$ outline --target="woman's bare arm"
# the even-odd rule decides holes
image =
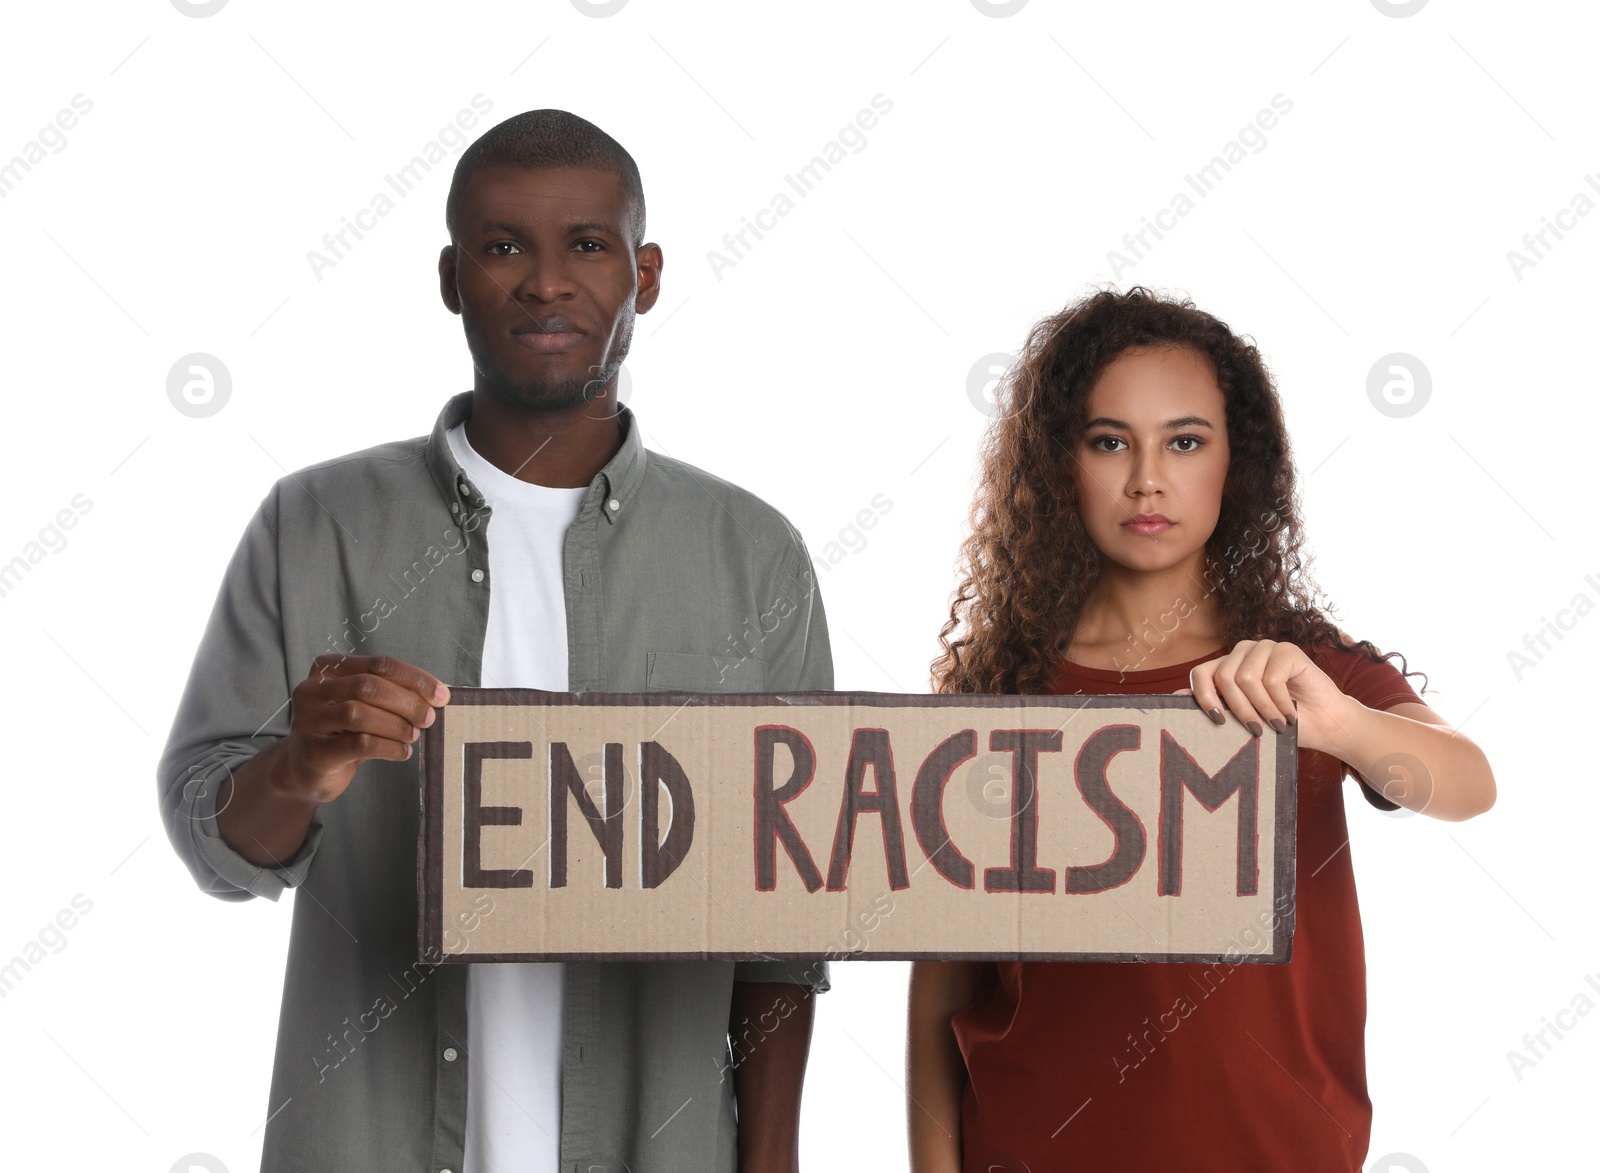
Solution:
[[[968,1075],[951,1026],[953,1015],[973,1002],[980,968],[973,962],[913,962],[908,1000],[907,1109],[912,1173],[960,1173],[962,1166],[961,1131],[961,1103]]]

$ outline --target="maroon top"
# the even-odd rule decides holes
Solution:
[[[976,1000],[952,1019],[969,1074],[961,1111],[965,1173],[1183,1169],[1195,1173],[1292,1168],[1301,1173],[1359,1173],[1368,1146],[1371,1116],[1364,1066],[1365,963],[1341,788],[1348,767],[1329,755],[1302,749],[1298,756],[1296,901],[1292,960],[1284,965],[984,962]],[[1348,695],[1374,710],[1421,700],[1395,667],[1358,651],[1319,649],[1312,659]],[[1051,691],[1058,694],[1162,694],[1187,688],[1192,667],[1224,654],[1219,651],[1191,662],[1153,670],[1118,672],[1064,663]]]

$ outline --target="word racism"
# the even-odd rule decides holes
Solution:
[[[1595,609],[1595,603],[1586,592],[1579,591],[1570,601],[1567,607],[1558,610],[1553,621],[1544,616],[1540,616],[1541,626],[1535,633],[1524,635],[1523,644],[1526,655],[1514,649],[1507,652],[1507,660],[1516,681],[1520,682],[1525,672],[1540,665],[1547,653],[1553,650],[1551,639],[1560,642],[1564,637],[1561,633],[1574,631],[1578,621]],[[1586,584],[1600,594],[1600,580],[1591,574],[1584,577]]]
[[[408,161],[393,174],[386,174],[383,181],[400,197],[408,196],[419,185],[423,178],[450,155],[459,153],[468,143],[463,132],[474,128],[480,116],[486,116],[493,107],[493,101],[480,92],[471,98],[471,110],[464,108]],[[320,282],[324,270],[334,267],[354,248],[349,236],[359,241],[398,205],[386,193],[380,191],[372,196],[367,207],[359,209],[352,216],[341,216],[342,227],[322,237],[322,251],[311,249],[306,254],[313,276]]]
[[[1507,260],[1513,274],[1518,281],[1522,281],[1524,270],[1534,267],[1554,249],[1554,243],[1549,239],[1552,234],[1557,242],[1564,239],[1564,231],[1570,231],[1579,226],[1578,216],[1586,217],[1596,207],[1595,203],[1587,193],[1579,191],[1570,198],[1570,207],[1557,210],[1553,218],[1541,216],[1543,227],[1532,233],[1524,233],[1521,243],[1526,252],[1510,249],[1507,253]],[[1585,174],[1584,180],[1595,192],[1600,193],[1600,175]]]
[[[871,110],[863,108],[812,159],[793,174],[785,174],[784,180],[790,189],[802,198],[810,194],[826,175],[846,158],[846,151],[859,154],[868,144],[866,132],[876,127],[879,115],[886,115],[893,110],[893,102],[880,92],[871,98]],[[713,275],[720,281],[724,270],[734,267],[753,249],[754,241],[762,241],[765,232],[777,228],[780,217],[787,217],[798,205],[781,189],[770,198],[768,207],[757,210],[753,217],[740,217],[744,226],[736,232],[723,234],[722,243],[724,251],[708,250],[707,257]]]
[[[1193,175],[1184,175],[1187,186],[1200,197],[1208,196],[1227,175],[1251,153],[1259,154],[1269,143],[1265,132],[1275,128],[1279,114],[1286,115],[1294,109],[1293,102],[1281,92],[1271,98],[1271,109],[1262,108],[1251,123],[1247,123],[1236,136]],[[1140,217],[1144,227],[1133,233],[1124,233],[1122,240],[1123,251],[1108,250],[1107,259],[1114,279],[1152,252],[1155,244],[1146,237],[1150,233],[1158,242],[1164,238],[1163,230],[1172,231],[1196,206],[1194,200],[1181,190],[1172,196],[1168,207],[1158,210],[1153,217]]]
[[[974,890],[980,880],[975,865],[954,841],[944,816],[945,792],[957,768],[978,754],[977,730],[966,728],[943,739],[922,760],[903,806],[889,730],[869,727],[852,729],[833,835],[825,850],[826,875],[809,845],[786,810],[818,777],[818,753],[805,731],[788,725],[762,723],[753,734],[753,850],[751,874],[756,892],[776,890],[779,847],[808,893],[845,891],[859,822],[871,815],[880,825],[889,890],[909,888],[906,821],[932,872],[957,889]],[[1160,731],[1159,752],[1158,895],[1180,894],[1186,793],[1211,812],[1238,796],[1234,882],[1238,896],[1257,893],[1261,743],[1252,737],[1215,773],[1206,772],[1169,731]],[[569,811],[574,804],[604,859],[604,888],[624,887],[626,775],[622,742],[604,743],[602,794],[592,796],[567,741],[547,743],[549,832],[546,881],[552,890],[569,885]],[[1139,873],[1147,857],[1147,836],[1143,820],[1110,788],[1106,774],[1114,756],[1143,748],[1140,727],[1118,722],[1089,733],[1072,762],[1073,790],[1112,832],[1111,854],[1101,863],[1065,867],[1060,892],[1092,895],[1122,886]],[[992,893],[1057,892],[1057,870],[1041,865],[1039,853],[1040,758],[1064,750],[1061,729],[992,729],[986,748],[1011,758],[1009,860],[982,869],[982,890]],[[657,740],[638,744],[639,887],[659,888],[690,853],[696,830],[696,796],[690,779],[675,755]],[[534,888],[533,870],[485,867],[482,846],[485,826],[521,826],[524,811],[519,806],[483,805],[485,760],[534,758],[533,741],[468,742],[463,745],[462,886],[467,889]],[[671,821],[663,837],[660,796],[665,790]],[[788,758],[788,776],[780,782],[779,756]]]
[[[1579,1025],[1580,1019],[1589,1015],[1596,1007],[1596,1002],[1581,990],[1570,999],[1570,1006],[1554,1012],[1554,1023],[1547,1017],[1541,1016],[1542,1028],[1524,1035],[1522,1039],[1523,1050],[1510,1050],[1507,1054],[1508,1065],[1519,1083],[1522,1079],[1524,1070],[1534,1067],[1542,1060],[1549,1057],[1556,1043]],[[1600,996],[1600,981],[1595,974],[1584,974],[1584,982]]]

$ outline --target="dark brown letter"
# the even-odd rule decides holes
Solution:
[[[567,794],[573,797],[604,853],[604,887],[622,888],[622,868],[624,784],[621,743],[607,743],[604,748],[604,815],[585,790],[584,783],[566,743],[552,742],[550,746],[550,852],[551,888],[567,886]]]
[[[814,749],[802,732],[786,726],[762,725],[755,730],[754,831],[757,891],[772,891],[775,887],[775,841],[780,839],[809,893],[822,887],[822,879],[807,848],[782,806],[808,788],[813,778],[816,761]],[[791,778],[781,787],[773,788],[774,750],[780,742],[789,748],[793,761]]]
[[[1260,742],[1252,736],[1215,776],[1207,774],[1170,734],[1163,729],[1161,745],[1161,818],[1158,839],[1158,894],[1175,895],[1181,891],[1181,868],[1184,792],[1192,793],[1207,811],[1215,812],[1228,797],[1238,793],[1236,883],[1237,895],[1248,895],[1257,893],[1259,754]]]
[[[958,888],[971,890],[975,884],[973,863],[958,850],[950,838],[943,814],[943,797],[950,778],[957,766],[976,755],[976,734],[974,729],[966,729],[950,736],[933,749],[920,767],[913,786],[911,801],[912,823],[919,845],[937,871]]]
[[[857,817],[864,812],[876,812],[880,817],[889,882],[892,891],[909,887],[905,858],[903,832],[897,795],[897,786],[888,731],[883,729],[856,729],[853,734],[845,775],[843,796],[832,849],[827,886],[830,891],[844,890],[850,861]],[[875,792],[867,793],[862,788],[866,769],[870,764],[875,775]]]
[[[1111,830],[1114,837],[1113,850],[1107,860],[1100,864],[1067,867],[1063,886],[1067,893],[1097,893],[1125,884],[1143,864],[1146,850],[1146,833],[1137,815],[1110,790],[1106,775],[1111,758],[1122,751],[1141,747],[1140,726],[1123,724],[1103,727],[1086,739],[1078,754],[1074,769],[1077,785],[1087,804]]]
[[[534,886],[531,870],[484,870],[481,865],[481,829],[484,825],[521,826],[523,810],[519,806],[482,806],[482,764],[485,759],[532,759],[532,742],[468,742],[463,745],[464,764],[463,777],[463,888],[513,888]]]
[[[695,823],[695,804],[690,784],[680,764],[672,754],[654,740],[641,744],[639,778],[641,813],[641,884],[646,889],[658,887],[681,864],[692,842]],[[665,787],[671,803],[671,822],[664,842],[659,839],[658,786]]]
[[[1037,772],[1038,756],[1041,752],[1060,752],[1063,738],[1061,730],[1020,730],[993,730],[990,737],[990,750],[1013,753],[1012,778],[1011,861],[1009,868],[985,868],[985,887],[987,891],[1012,892],[1054,892],[1055,870],[1036,867],[1037,850],[1038,804]]]

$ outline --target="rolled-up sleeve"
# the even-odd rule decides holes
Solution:
[[[284,648],[279,585],[276,485],[249,523],[229,563],[195,658],[157,772],[158,795],[168,838],[202,891],[224,900],[246,900],[260,895],[276,901],[284,889],[303,882],[323,831],[320,812],[313,817],[304,845],[291,860],[273,869],[250,862],[222,840],[216,818],[216,796],[232,770],[288,733],[290,684]]]

